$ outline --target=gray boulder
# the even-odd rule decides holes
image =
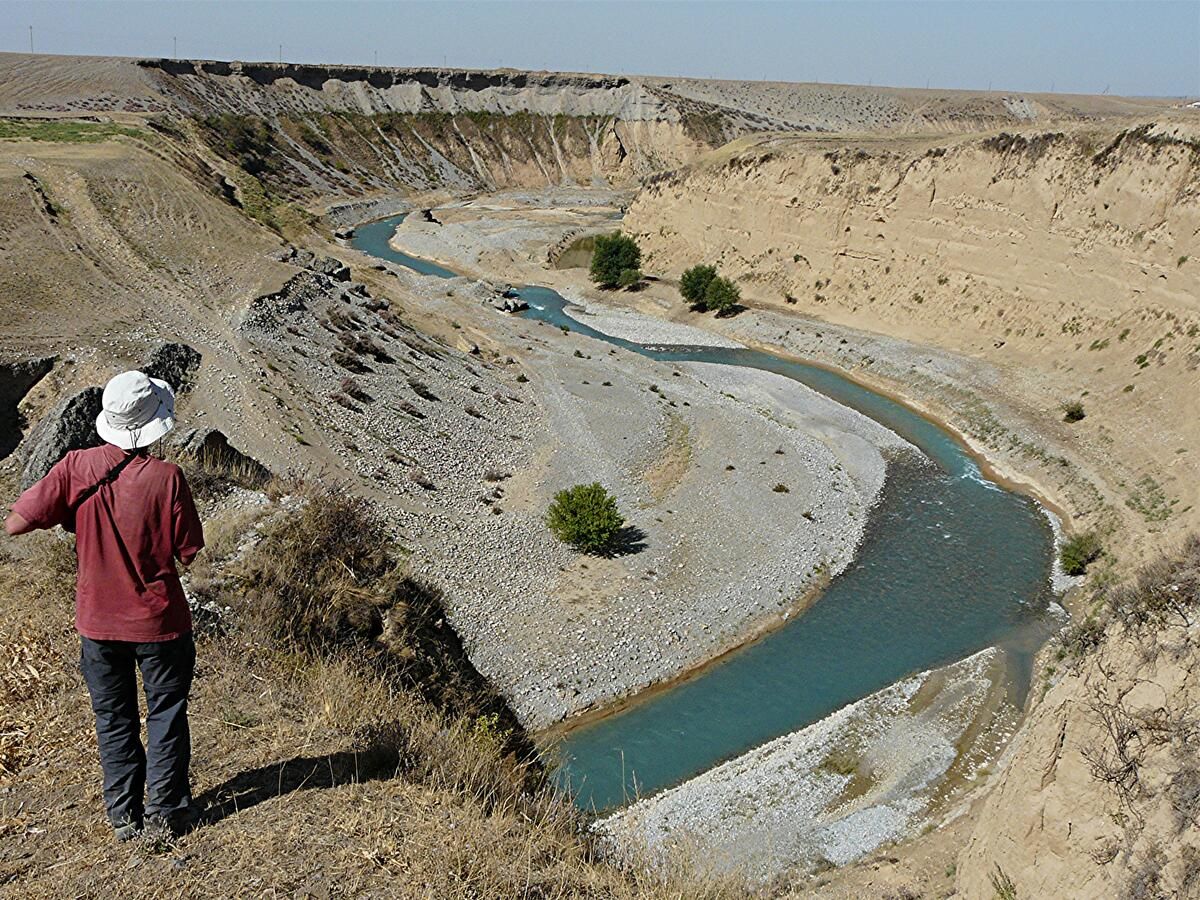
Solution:
[[[35,385],[51,371],[56,359],[54,356],[20,361],[0,363],[0,459],[6,458],[17,448],[23,436],[23,421],[18,407],[21,401]]]
[[[215,428],[203,427],[177,432],[171,442],[184,454],[195,460],[211,472],[227,475],[232,480],[249,487],[258,487],[270,480],[272,474],[269,469],[250,456],[232,446],[224,433]]]
[[[101,410],[102,388],[89,387],[60,401],[29,435],[28,442],[29,448],[20,482],[22,491],[45,476],[53,466],[70,451],[98,446],[103,442],[95,430],[95,421]]]
[[[528,308],[528,303],[518,296],[509,297],[504,295],[499,295],[492,299],[490,305],[497,310],[505,312],[517,312]]]
[[[182,343],[162,343],[150,355],[142,369],[148,376],[166,381],[179,394],[185,393],[193,387],[195,374],[202,360],[202,355],[192,347]]]
[[[351,280],[351,273],[349,267],[344,263],[333,257],[326,256],[320,258],[311,266],[312,270],[330,277],[336,281],[347,282]]]

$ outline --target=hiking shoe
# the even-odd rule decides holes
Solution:
[[[147,818],[147,829],[153,828],[158,833],[165,833],[173,837],[179,837],[191,830],[196,825],[197,817],[195,809],[192,806],[162,814],[153,814]]]
[[[140,821],[134,821],[119,825],[113,826],[115,839],[119,842],[126,842],[139,836],[143,830],[143,823]]]

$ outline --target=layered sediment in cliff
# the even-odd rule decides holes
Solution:
[[[886,132],[950,132],[1016,124],[1120,115],[1163,105],[1158,100],[913,90],[842,85],[790,84],[571,73],[156,59],[137,60],[0,54],[0,115],[102,114],[183,116],[199,121],[232,117],[248,128],[261,124],[273,139],[273,163],[257,173],[274,193],[301,200],[401,189],[486,190],[565,183],[627,183],[684,163],[739,136],[759,132],[816,132],[838,130]],[[228,127],[200,134],[218,147],[229,139]]]
[[[652,179],[632,204],[625,224],[645,249],[648,270],[676,278],[689,265],[711,262],[737,281],[751,304],[949,349],[993,363],[1002,375],[996,389],[1027,411],[1047,435],[1071,445],[1094,474],[1091,487],[1058,491],[1064,510],[1077,525],[1101,527],[1137,537],[1197,525],[1199,498],[1190,450],[1198,441],[1193,416],[1180,416],[1200,387],[1200,136],[1195,125],[1177,122],[1104,131],[1028,132],[944,141],[758,137],[735,142],[689,167]],[[1023,456],[1028,466],[1046,469],[1045,485],[1075,469],[1015,434],[990,411],[990,397],[963,396],[952,411],[962,427],[985,446]],[[1062,402],[1081,401],[1087,418],[1074,424],[1062,423]],[[1125,546],[1131,554],[1154,543]]]
[[[855,362],[862,377],[887,382],[946,412],[968,435],[1054,494],[1077,531],[1095,527],[1103,536],[1110,580],[1156,557],[1197,526],[1196,399],[1200,383],[1200,143],[1194,122],[1177,120],[1108,129],[1033,131],[949,140],[748,137],[647,185],[632,204],[625,224],[647,251],[647,270],[676,279],[689,265],[712,262],[738,282],[748,303],[761,310],[723,330],[787,346],[796,336],[851,327],[942,348],[985,362],[993,380],[924,396],[932,375],[915,362],[908,373],[868,357]],[[1049,654],[1037,668],[1031,715],[996,774],[959,867],[958,889],[968,897],[1011,896],[1196,896],[1197,886],[1195,736],[1189,716],[1198,682],[1187,591],[1195,591],[1193,573],[1166,567],[1145,594],[1166,610],[1151,627],[1143,620],[1111,621],[1105,646],[1092,650],[1099,625],[1069,632],[1063,655]],[[1017,410],[1036,427],[1020,432],[997,409]],[[1080,401],[1086,417],[1064,423],[1062,402]],[[1113,601],[1077,602],[1080,621]]]

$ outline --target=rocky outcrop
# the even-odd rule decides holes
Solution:
[[[970,843],[959,859],[957,885],[963,897],[991,898],[999,885],[1010,885],[1018,898],[1195,898],[1200,896],[1200,733],[1194,713],[1200,700],[1200,643],[1193,617],[1200,602],[1200,539],[1192,537],[1181,550],[1148,566],[1132,584],[1100,596],[1099,609],[1113,618],[1108,627],[1084,624],[1067,631],[1050,678],[1053,684],[1017,738],[981,812]]]
[[[186,430],[178,433],[172,441],[179,451],[200,463],[207,469],[234,476],[234,480],[245,487],[258,487],[270,480],[272,474],[269,469],[250,456],[232,446],[224,433],[215,428],[206,427]]]
[[[49,373],[55,362],[54,356],[37,359],[0,363],[0,460],[13,452],[21,441],[23,421],[17,406],[33,386]]]
[[[336,281],[346,282],[350,281],[351,275],[349,267],[341,261],[331,256],[319,256],[306,249],[289,246],[282,251],[275,257],[281,261],[290,263],[306,270],[328,276]]]
[[[165,381],[172,387],[177,395],[187,393],[194,385],[194,378],[203,357],[197,350],[183,343],[162,343],[152,351],[142,369],[148,376]]]
[[[20,482],[22,491],[45,476],[54,465],[70,451],[98,446],[103,442],[96,431],[95,422],[101,410],[102,388],[89,387],[60,401],[31,433],[28,439],[29,447]]]

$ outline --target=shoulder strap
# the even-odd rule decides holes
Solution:
[[[104,475],[101,479],[85,490],[69,508],[69,513],[73,516],[87,500],[91,498],[102,486],[113,483],[119,476],[126,466],[134,459],[143,454],[136,452],[127,452],[124,458]]]

